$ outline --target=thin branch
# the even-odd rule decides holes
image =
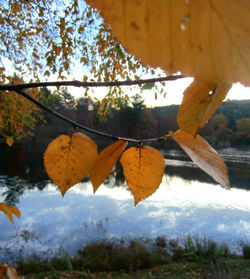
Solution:
[[[131,80],[120,81],[108,82],[81,82],[76,80],[72,81],[65,81],[43,82],[25,84],[5,85],[0,85],[0,91],[8,90],[9,91],[13,91],[30,88],[46,87],[53,86],[64,86],[85,87],[99,87],[120,86],[124,86],[139,85],[149,83],[151,83],[169,81],[173,81],[184,78],[186,77],[182,75],[174,75],[172,76],[162,77],[149,79]]]
[[[136,140],[138,139],[125,138],[108,134],[82,125],[74,121],[55,111],[43,104],[26,93],[21,89],[11,89],[13,90],[17,93],[21,95],[25,98],[32,102],[42,109],[62,120],[76,127],[94,134],[106,137],[115,140],[122,140],[127,141],[133,143],[138,143],[138,144],[142,143],[146,143],[158,141],[162,141],[167,139],[170,138],[170,135],[166,135],[156,138],[148,139]]]

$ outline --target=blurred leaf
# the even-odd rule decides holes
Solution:
[[[118,39],[126,50],[140,60],[145,64],[155,68],[160,67],[169,74],[180,72],[187,76],[192,76],[200,80],[216,83],[222,82],[231,83],[238,81],[248,86],[250,85],[250,47],[249,25],[250,11],[250,1],[246,0],[231,1],[225,0],[194,0],[190,1],[178,0],[173,1],[169,0],[141,1],[127,0],[87,0],[87,3],[100,10],[105,22],[111,26],[112,32]]]
[[[6,140],[6,142],[10,148],[12,146],[14,142],[13,137],[7,137]]]
[[[12,223],[13,223],[13,216],[12,216],[13,214],[17,217],[19,218],[21,214],[19,210],[19,209],[14,206],[10,206],[6,204],[2,203],[0,203],[0,211],[3,211],[9,218]]]
[[[6,273],[8,278],[11,279],[21,279],[18,275],[16,271],[16,269],[12,268],[14,267],[8,266],[5,268],[7,269]]]
[[[144,90],[149,90],[153,88],[155,84],[156,83],[145,83],[141,88],[142,92]]]

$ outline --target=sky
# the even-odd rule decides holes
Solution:
[[[194,78],[186,78],[178,80],[166,82],[165,89],[167,93],[164,99],[163,95],[158,94],[155,100],[155,95],[153,90],[143,90],[143,97],[145,101],[146,106],[151,107],[161,106],[165,106],[173,104],[181,104],[182,99],[184,90],[190,85]],[[239,83],[235,83],[232,88],[227,95],[226,100],[239,100],[250,99],[250,87],[245,87]],[[84,90],[81,88],[73,87],[69,87],[69,91],[75,98],[84,97]],[[101,100],[107,93],[107,89],[100,87],[94,89],[94,94],[90,97],[95,97]],[[71,72],[73,72],[72,76],[69,76],[67,80],[82,80],[83,73],[76,68]],[[127,87],[124,86],[123,88],[129,96],[131,96],[137,93],[140,93],[140,88],[136,86],[134,91],[130,92]],[[14,68],[11,64],[11,62],[6,59],[2,58],[6,67],[10,72],[14,72]],[[57,81],[56,75],[51,75],[47,81]],[[156,74],[162,73],[164,72],[156,70]],[[153,78],[151,75],[145,78]],[[46,81],[41,77],[41,81]],[[50,88],[52,91],[56,88]],[[76,65],[81,66],[77,62]]]
[[[162,106],[166,106],[174,104],[181,104],[184,90],[190,85],[194,78],[185,78],[174,81],[170,81],[166,82],[166,86],[165,89],[167,93],[164,99],[163,95],[158,94],[155,100],[155,94],[153,90],[143,90],[143,98],[145,101],[146,106],[151,107]],[[226,100],[239,100],[250,99],[250,87],[246,87],[239,83],[235,83],[232,88],[227,95]],[[94,95],[91,95],[101,100],[109,91],[104,89],[106,88],[101,87],[95,88]],[[77,73],[70,78],[82,81],[82,72],[78,70],[82,66],[79,62],[75,61],[75,70],[72,72]],[[82,97],[85,91],[80,88],[69,88],[70,93],[71,93],[77,98]],[[135,86],[135,91],[130,92],[126,86],[122,87],[130,97],[135,94],[141,92],[139,86]],[[156,76],[143,76],[143,78],[154,78],[159,76],[157,75],[165,76],[165,74],[160,68],[155,69]]]

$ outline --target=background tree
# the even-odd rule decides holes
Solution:
[[[247,118],[246,117],[236,120],[236,124],[237,128],[236,132],[236,136],[239,141],[240,142],[245,145],[250,144],[250,118]]]

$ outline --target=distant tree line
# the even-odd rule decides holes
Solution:
[[[130,102],[121,98],[122,105],[120,109],[109,108],[109,114],[102,115],[102,103],[91,99],[83,97],[76,99],[68,92],[67,88],[62,88],[59,93],[50,91],[46,88],[42,88],[40,96],[40,101],[48,106],[83,125],[115,135],[140,139],[156,137],[166,134],[171,130],[174,131],[178,129],[177,120],[176,122],[179,105],[174,105],[151,108],[146,107],[140,94],[134,95]],[[250,145],[250,100],[243,100],[237,101],[228,100],[223,103],[214,115],[208,122],[201,132],[201,135],[207,139],[214,146],[223,146]],[[37,138],[52,138],[62,133],[68,132],[72,128],[60,120],[44,112],[44,119],[47,125],[41,125],[37,126],[34,133]]]

